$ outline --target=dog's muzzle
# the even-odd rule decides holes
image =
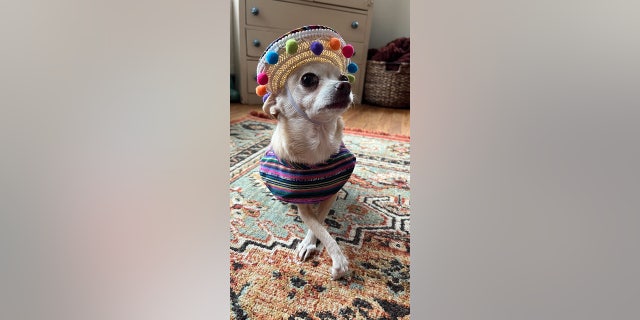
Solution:
[[[351,92],[351,87],[350,83],[345,81],[340,81],[342,82],[337,83],[335,87],[336,89],[337,94],[341,96],[345,95],[349,95]]]
[[[335,85],[335,97],[333,102],[325,107],[329,109],[337,109],[346,108],[351,102],[350,93],[351,95],[351,87],[350,83],[345,81],[341,81]]]

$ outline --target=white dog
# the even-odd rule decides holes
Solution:
[[[350,48],[344,55],[344,43],[336,32],[326,27],[314,26],[307,29],[293,31],[271,44],[267,51],[279,53],[277,62],[259,64],[258,72],[270,79],[256,92],[267,90],[269,94],[264,101],[263,110],[277,119],[277,125],[274,131],[269,149],[261,161],[260,173],[266,185],[278,199],[297,205],[300,216],[309,229],[304,240],[298,245],[297,254],[299,259],[306,260],[309,256],[322,250],[318,240],[325,246],[333,262],[331,270],[331,279],[339,279],[348,272],[348,261],[335,240],[331,236],[323,224],[340,188],[346,183],[355,166],[356,159],[343,144],[343,121],[341,115],[352,105],[353,96],[347,71],[355,68],[347,59]],[[288,50],[292,38],[295,42],[295,50]],[[323,53],[330,57],[323,60]],[[336,41],[340,41],[340,47],[336,46]],[[280,70],[278,64],[285,65]],[[278,47],[286,42],[286,46]]]

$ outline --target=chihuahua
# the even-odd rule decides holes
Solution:
[[[260,161],[260,175],[271,193],[279,200],[297,205],[300,217],[308,228],[305,238],[299,243],[296,253],[298,258],[303,261],[326,248],[332,260],[331,279],[339,279],[348,273],[348,260],[323,224],[339,191],[347,182],[355,167],[356,158],[345,146],[342,139],[344,124],[341,115],[354,103],[350,85],[354,78],[350,73],[357,72],[358,66],[349,60],[353,53],[353,46],[347,44],[335,30],[322,26],[306,26],[287,33],[270,44],[258,61],[256,81],[260,84],[256,89],[256,93],[263,97],[263,111],[278,120],[268,150]]]
[[[271,140],[270,150],[280,162],[297,164],[301,170],[317,169],[319,164],[335,163],[336,155],[340,155],[342,167],[330,165],[330,171],[338,170],[337,174],[342,174],[342,183],[327,191],[333,193],[318,199],[319,194],[315,193],[309,195],[309,189],[304,190],[311,200],[297,203],[297,207],[302,221],[308,226],[309,230],[297,249],[297,257],[303,261],[313,254],[321,251],[323,243],[333,261],[331,272],[332,279],[339,279],[348,272],[348,261],[337,243],[322,224],[336,199],[337,193],[353,170],[355,159],[344,147],[342,140],[344,124],[341,115],[352,105],[353,97],[348,79],[334,64],[314,62],[302,66],[290,74],[286,82],[286,89],[278,95],[270,95],[263,105],[263,110],[277,119],[277,124]],[[263,179],[268,182],[268,175],[262,170]],[[284,201],[302,197],[299,193]],[[318,238],[322,244],[317,245]],[[325,184],[319,186],[324,189]]]

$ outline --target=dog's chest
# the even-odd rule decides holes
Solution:
[[[321,156],[323,161],[329,158],[330,156],[338,151],[341,143],[342,142],[341,135],[336,134],[335,130],[330,132],[323,130],[318,130],[315,135],[317,135],[311,139],[315,142],[312,146],[312,152],[317,155]]]

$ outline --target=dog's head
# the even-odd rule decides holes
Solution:
[[[286,87],[280,93],[271,95],[266,100],[263,105],[264,112],[276,118],[281,115],[290,118],[296,116],[295,104],[312,120],[318,122],[327,122],[342,114],[353,103],[353,95],[351,91],[351,85],[347,76],[340,71],[335,65],[329,63],[313,62],[301,66],[291,73],[286,80]]]
[[[358,71],[358,66],[350,60],[354,52],[353,47],[345,42],[339,34],[330,28],[322,26],[306,26],[287,33],[270,44],[260,58],[257,68],[257,82],[256,93],[263,97],[263,111],[277,118],[281,116],[304,118],[315,123],[330,121],[340,115],[352,104],[353,98],[351,91],[351,84],[355,78],[352,74]]]

